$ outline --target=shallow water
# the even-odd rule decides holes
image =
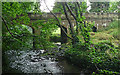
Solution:
[[[42,57],[42,53],[44,53],[44,50],[30,50],[22,51],[10,50],[6,52],[6,56],[7,55],[10,62],[10,64],[9,62],[11,68],[16,69],[22,72],[23,73],[49,73],[53,74],[60,73],[58,74],[69,73],[77,73],[82,74],[82,71],[77,67],[67,61],[68,60],[63,59],[55,60],[58,58],[47,56],[49,55],[43,56]]]

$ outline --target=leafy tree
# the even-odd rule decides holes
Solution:
[[[57,7],[55,7],[53,11],[52,13],[52,11],[50,11],[54,16],[58,22],[58,26],[62,29],[68,38],[72,40],[72,44],[74,48],[75,44],[79,43],[78,35],[79,31],[79,29],[82,33],[81,34],[84,38],[85,43],[91,44],[90,43],[90,37],[89,32],[90,30],[88,29],[90,29],[92,25],[86,22],[85,21],[85,17],[83,15],[84,12],[85,14],[86,10],[87,7],[85,2],[79,2],[81,3],[77,2],[71,2],[67,3],[61,2],[63,3],[56,3]],[[57,17],[53,12],[59,12],[60,10],[61,12],[61,13],[65,14],[65,16],[69,24],[69,27],[67,27],[71,30],[70,31],[71,36],[68,35],[62,27],[62,25],[59,20],[59,18],[57,18]],[[76,22],[76,29],[74,29],[74,25],[73,27],[70,17],[70,16],[74,16],[73,17]]]
[[[10,31],[14,29],[15,30],[16,26],[19,26],[17,25],[21,26],[21,23],[26,24],[28,24],[30,20],[27,14],[27,12],[31,10],[30,6],[32,6],[30,5],[34,3],[23,3],[19,2],[21,3],[17,2],[3,2],[2,5],[2,13],[3,27],[8,29],[6,30],[9,31],[10,34],[14,37],[15,32],[14,33],[10,33],[12,32]],[[4,29],[3,32],[4,34]],[[24,16],[21,16],[22,15]]]
[[[23,42],[21,41],[23,40],[22,37],[24,33],[30,34],[29,33],[28,31],[27,28],[23,27],[22,23],[23,24],[25,25],[29,24],[30,19],[29,18],[27,14],[27,12],[31,10],[32,8],[30,7],[34,4],[31,2],[32,3],[22,2],[2,2],[2,18],[1,16],[2,20],[2,27],[3,43],[3,50],[6,50],[14,48],[16,49],[17,45],[21,45],[19,46],[18,47],[18,48],[22,45],[20,44],[25,45],[27,45]],[[13,39],[15,42],[18,42],[16,45],[16,46],[12,43]],[[8,42],[10,43],[8,46]],[[13,46],[10,45],[14,45],[14,47]]]
[[[28,36],[28,35],[37,36],[37,38],[34,37],[33,40],[36,42],[33,42],[33,47],[34,45],[33,49],[34,48],[36,47],[34,46],[35,44],[39,45],[39,48],[42,44],[43,46],[42,42],[41,44],[40,41],[43,41],[44,44],[44,46],[48,46],[49,45],[48,42],[49,37],[53,29],[55,29],[56,26],[54,25],[55,21],[53,19],[45,20],[38,20],[32,23],[30,27],[33,29],[34,29],[33,32],[34,34],[34,30],[39,30],[39,27],[43,27],[40,30],[40,35],[34,35],[30,34],[30,33],[27,28],[23,26],[24,25],[22,24],[27,25],[30,23],[30,19],[28,15],[28,12],[32,12],[33,14],[37,14],[42,15],[42,13],[40,9],[39,10],[40,4],[39,2],[34,3],[32,2],[3,2],[2,5],[2,15],[1,19],[2,18],[3,36],[7,36],[8,38],[8,36],[15,41],[15,39],[18,43],[23,45],[26,46],[26,44],[23,40],[26,40],[27,38],[31,38],[31,36],[27,37]],[[8,42],[4,42],[4,40],[10,40],[8,39],[3,39],[3,41],[4,45],[3,43],[4,47],[7,43]],[[6,49],[5,50],[12,48],[10,45],[8,48],[2,47]],[[26,38],[23,39],[23,37],[26,37]]]

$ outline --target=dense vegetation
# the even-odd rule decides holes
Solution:
[[[112,74],[119,74],[120,72],[120,53],[119,40],[117,28],[118,28],[118,20],[113,21],[108,27],[98,30],[98,32],[92,32],[92,27],[94,26],[94,22],[90,23],[84,20],[86,19],[83,14],[87,12],[86,9],[87,7],[86,2],[77,2],[71,3],[73,2],[65,3],[56,3],[54,8],[53,11],[49,10],[49,7],[47,7],[50,12],[55,18],[51,19],[39,20],[30,23],[30,19],[28,13],[28,12],[32,12],[32,13],[41,15],[44,14],[39,8],[40,7],[40,3],[36,3],[30,2],[32,3],[22,2],[3,2],[2,5],[2,29],[3,41],[2,45],[3,55],[3,60],[7,59],[4,55],[5,51],[10,50],[14,50],[39,49],[50,50],[54,48],[56,46],[50,41],[52,37],[54,41],[58,36],[60,38],[58,34],[54,34],[54,31],[58,29],[56,28],[61,28],[68,40],[68,43],[62,44],[61,50],[65,51],[63,56],[73,63],[83,69],[86,69],[92,71],[92,74]],[[92,5],[99,5],[103,4],[104,8],[106,4],[106,8],[103,9],[99,8],[93,8],[89,11],[98,12],[102,12],[100,11],[107,12],[112,12],[116,11],[118,12],[120,11],[116,9],[119,3],[115,3],[115,4],[111,2],[107,3],[99,3],[99,2]],[[67,33],[64,29],[61,23],[61,18],[56,16],[54,13],[60,13],[64,14],[66,19],[67,19],[69,26],[68,24],[69,32],[71,33]],[[70,18],[69,14],[73,17],[76,23],[76,26],[74,27]],[[3,61],[3,65],[6,65],[7,65],[6,61]],[[39,33],[35,33],[35,30],[38,30]],[[6,68],[3,67],[4,71]],[[28,40],[32,40],[31,42]],[[111,5],[110,7],[108,6]]]

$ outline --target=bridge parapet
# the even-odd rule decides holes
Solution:
[[[85,19],[95,19],[93,18],[97,19],[95,18],[101,19],[105,19],[103,18],[108,19],[118,18],[118,13],[84,13],[86,14],[82,14],[87,18]],[[35,18],[35,20],[38,19],[46,19],[46,20],[51,18],[55,18],[54,17],[52,14],[48,13],[43,14],[41,15],[37,13],[38,14],[28,13],[29,17],[34,20]],[[56,16],[61,18],[62,20],[66,20],[66,18],[64,14],[59,13],[55,13]],[[74,19],[71,15],[70,18],[70,19]]]
[[[110,21],[111,22],[116,18],[118,18],[118,13],[84,13],[82,14],[86,17],[86,21],[90,22],[91,20],[91,22],[95,21],[95,26],[99,26],[97,27],[102,26],[103,26],[104,23],[106,26],[109,25]],[[28,13],[29,16],[32,21],[37,20],[43,20],[54,19],[54,16],[50,13],[46,13],[41,15],[37,13],[36,14],[30,13]],[[56,16],[61,18],[61,23],[63,26],[68,27],[67,24],[68,26],[68,23],[64,14],[59,13],[55,13]],[[73,22],[75,26],[75,22],[73,17],[71,15],[70,18],[72,20],[72,24]]]
[[[95,18],[102,18],[100,19],[105,18],[117,18],[118,17],[118,13],[86,13],[83,15],[87,18],[92,18],[90,19]]]

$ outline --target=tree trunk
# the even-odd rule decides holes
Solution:
[[[67,43],[67,38],[63,30],[61,28],[61,44]],[[67,27],[66,29],[63,25],[63,28],[67,34]]]

